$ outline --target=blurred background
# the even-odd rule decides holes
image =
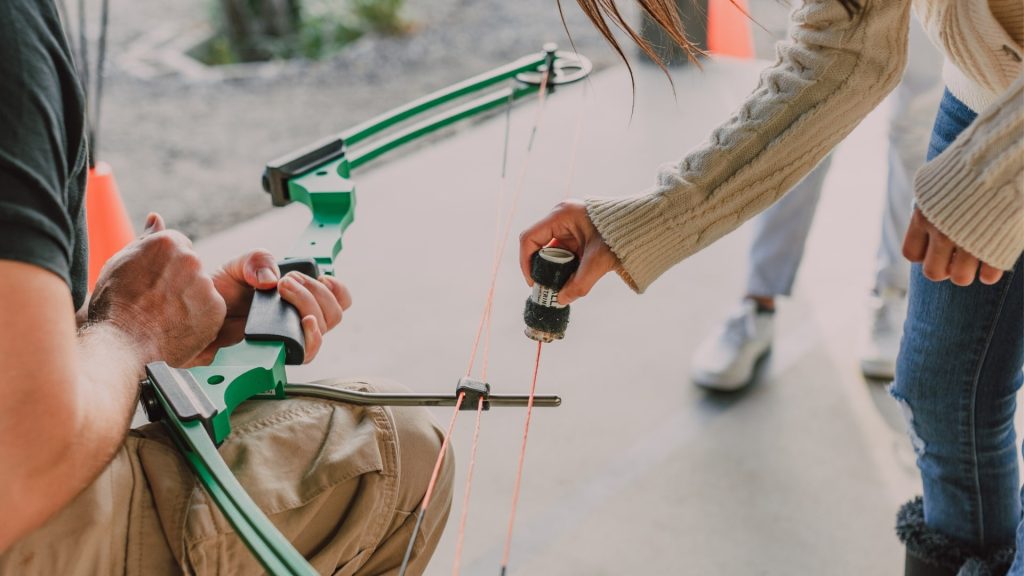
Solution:
[[[159,211],[171,225],[198,239],[271,208],[257,193],[264,162],[424,94],[541,49],[544,42],[555,41],[566,49],[570,46],[554,0],[183,0],[169,3],[151,0],[111,0],[98,158],[113,164],[125,202],[134,222],[141,223],[148,211]],[[578,49],[589,56],[600,69],[620,62],[572,0],[563,0],[565,22]],[[770,57],[772,44],[784,34],[788,6],[775,0],[753,0],[750,11],[765,29],[754,26],[758,56]],[[101,0],[85,0],[85,30],[94,67],[100,28]],[[63,0],[78,45],[78,0]],[[623,9],[636,14],[628,2]]]

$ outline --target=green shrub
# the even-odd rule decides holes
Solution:
[[[367,32],[395,35],[405,33],[410,28],[400,15],[405,0],[215,0],[212,20],[217,31],[213,37],[192,50],[192,55],[207,64],[214,65],[301,57],[311,59],[318,59],[331,55]]]
[[[408,24],[401,18],[401,12],[405,0],[348,0],[353,12],[367,30],[371,30],[378,33],[395,35],[403,33],[408,30]]]

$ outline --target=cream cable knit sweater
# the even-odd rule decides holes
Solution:
[[[720,238],[773,203],[801,179],[898,84],[905,62],[910,0],[866,0],[862,13],[852,20],[835,0],[808,0],[793,15],[789,41],[778,44],[776,64],[763,71],[758,86],[731,118],[714,131],[707,141],[676,164],[663,166],[654,189],[637,197],[587,200],[587,213],[622,265],[621,276],[640,293],[668,268]],[[1010,35],[1024,27],[1022,0],[919,0],[918,13],[927,31],[943,45],[947,58],[962,74],[975,104],[985,103],[977,120],[946,151],[922,168],[915,181],[916,202],[928,219],[959,245],[993,266],[1009,270],[1024,249],[1024,85],[1021,75],[1021,42]],[[993,13],[1014,20],[1002,27]]]

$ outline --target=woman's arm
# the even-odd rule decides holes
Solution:
[[[642,195],[619,199],[589,199],[586,204],[587,214],[620,262],[620,273],[635,290],[642,292],[665,270],[728,233],[778,199],[812,169],[840,141],[898,84],[904,65],[909,22],[910,0],[867,0],[862,11],[851,19],[836,0],[809,0],[793,13],[789,40],[779,45],[777,62],[762,73],[760,83],[735,114],[712,133],[708,141],[687,155],[681,162],[662,168],[655,188]]]
[[[924,166],[915,177],[915,194],[918,207],[927,220],[957,246],[989,265],[1002,270],[1010,270],[1024,250],[1024,76],[1022,74],[996,102],[981,112],[971,125],[958,136],[946,150]]]

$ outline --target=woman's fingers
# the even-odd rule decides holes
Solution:
[[[905,258],[912,262],[920,262],[924,259],[927,252],[929,239],[929,233],[928,224],[921,214],[919,210],[915,209],[910,221],[905,237],[902,249],[903,254]]]
[[[982,263],[979,273],[979,279],[983,284],[992,285],[998,282],[1002,278],[1004,271],[985,263]]]
[[[966,251],[957,249],[953,255],[949,267],[949,277],[952,283],[958,286],[968,286],[973,282],[978,271],[979,264],[979,260]]]
[[[588,294],[597,281],[609,271],[616,269],[619,265],[618,259],[610,249],[590,219],[584,203],[577,200],[567,200],[560,203],[545,217],[522,233],[520,237],[520,263],[523,275],[532,287],[533,282],[530,276],[532,255],[555,239],[559,246],[572,252],[581,257],[580,267],[559,292],[559,303],[566,305]]]
[[[941,281],[949,278],[950,265],[955,246],[952,242],[938,234],[931,233],[928,240],[927,252],[922,263],[922,271],[927,278],[933,281]]]
[[[997,283],[1001,279],[1004,272],[983,262],[969,252],[959,247],[936,227],[929,222],[919,209],[915,208],[903,243],[903,255],[912,262],[923,262],[922,271],[927,278],[933,281],[949,280],[959,286],[969,286],[976,276],[983,284],[990,285]]]
[[[520,238],[520,261],[521,271],[528,285],[532,287],[533,283],[531,275],[531,262],[533,254],[545,246],[555,237],[551,225],[555,212],[547,216],[531,226],[521,233]]]
[[[570,304],[574,301],[587,295],[599,279],[616,267],[617,259],[602,239],[598,238],[587,246],[581,259],[579,268],[559,292],[558,297],[559,304],[564,305]]]

